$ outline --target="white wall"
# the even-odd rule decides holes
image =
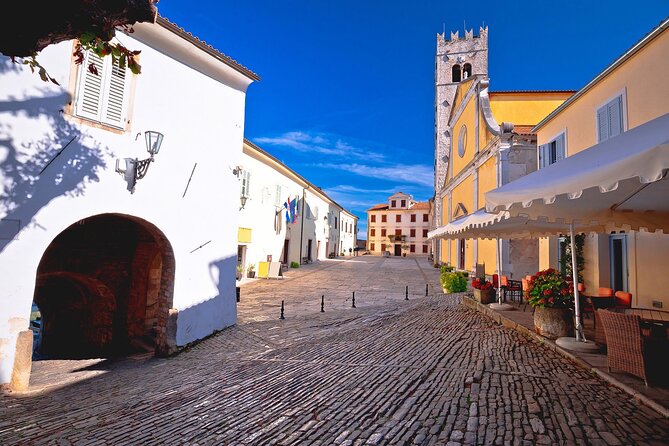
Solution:
[[[299,245],[299,231],[302,209],[298,213],[298,217],[295,224],[286,222],[286,213],[283,204],[290,197],[291,201],[297,197],[301,202],[303,188],[300,184],[283,174],[271,166],[244,152],[240,164],[251,173],[250,182],[250,196],[240,214],[239,227],[252,229],[252,241],[246,245],[246,267],[251,264],[255,265],[257,272],[258,262],[267,260],[267,256],[271,255],[273,261],[281,261],[284,241],[287,237],[291,239],[290,244]],[[276,185],[281,186],[281,195],[278,201],[280,207],[275,207]],[[299,261],[296,248],[294,255],[289,255],[289,262]],[[278,231],[275,226],[277,211],[280,223]]]
[[[351,251],[356,247],[356,229],[357,219],[352,215],[347,212],[343,211],[340,214],[341,227],[340,228],[340,246],[343,246],[343,252],[348,256],[355,254]]]
[[[71,98],[67,90],[71,66],[72,42],[65,42],[48,48],[40,54],[40,61],[62,86],[45,83],[29,71],[12,64],[5,58],[0,58],[0,180],[5,189],[0,202],[0,217],[20,221],[20,231],[13,241],[0,239],[0,383],[8,383],[11,377],[17,332],[27,329],[38,264],[43,253],[53,239],[70,225],[89,216],[106,213],[126,214],[142,218],[159,228],[170,241],[176,260],[173,306],[178,310],[176,345],[184,345],[236,322],[235,277],[238,195],[226,192],[239,186],[229,167],[238,164],[241,154],[244,120],[245,88],[231,88],[168,57],[137,40],[122,35],[122,42],[132,49],[141,50],[142,74],[137,77],[130,131],[120,134],[76,123],[64,117],[62,112]],[[127,191],[125,181],[114,171],[116,158],[128,157],[147,158],[143,134],[137,141],[134,136],[147,130],[161,131],[165,136],[161,150],[146,177],[138,182],[134,196]],[[41,176],[37,174],[63,145],[76,135],[74,140]],[[186,196],[182,197],[195,162],[196,168]],[[205,247],[191,253],[197,247],[209,241]]]

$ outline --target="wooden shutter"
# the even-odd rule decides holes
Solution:
[[[93,52],[87,51],[81,68],[76,101],[75,115],[112,126],[121,128],[125,126],[128,90],[130,77],[127,73],[127,69],[121,69],[117,63],[112,63],[111,55],[102,59]],[[91,64],[96,67],[98,74],[91,73],[88,68]]]
[[[555,162],[565,158],[565,134],[563,133],[555,140],[556,146],[556,153]]]
[[[597,110],[598,139],[598,143],[604,141],[609,138],[609,120],[608,115],[607,104],[601,108]]]
[[[80,76],[77,91],[77,98],[75,114],[81,117],[99,121],[102,108],[102,101],[104,93],[104,60],[92,52],[86,52],[85,59],[80,68]],[[91,64],[96,67],[98,74],[91,73],[88,68]]]
[[[125,124],[126,104],[128,77],[126,68],[121,69],[116,61],[112,65],[111,57],[107,57],[105,61],[106,71],[105,86],[102,107],[101,122],[116,127],[124,128]]]
[[[606,108],[608,113],[609,137],[613,137],[618,135],[623,132],[622,111],[622,96],[619,96],[607,104]]]

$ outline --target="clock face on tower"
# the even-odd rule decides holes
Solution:
[[[461,158],[464,157],[465,151],[466,151],[467,137],[467,129],[466,125],[462,125],[459,132],[458,145],[458,153]]]

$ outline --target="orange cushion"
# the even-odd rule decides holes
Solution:
[[[612,289],[611,288],[601,287],[600,287],[598,291],[598,296],[601,297],[613,297],[614,293]]]
[[[618,306],[631,307],[632,295],[632,294],[627,292],[621,291],[617,291],[615,294],[616,305]]]

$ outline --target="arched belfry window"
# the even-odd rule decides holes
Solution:
[[[463,79],[468,79],[472,74],[472,68],[471,64],[467,63],[465,63],[463,67]]]
[[[460,82],[461,80],[461,69],[460,65],[455,64],[457,65],[453,65],[452,70],[452,82]]]

